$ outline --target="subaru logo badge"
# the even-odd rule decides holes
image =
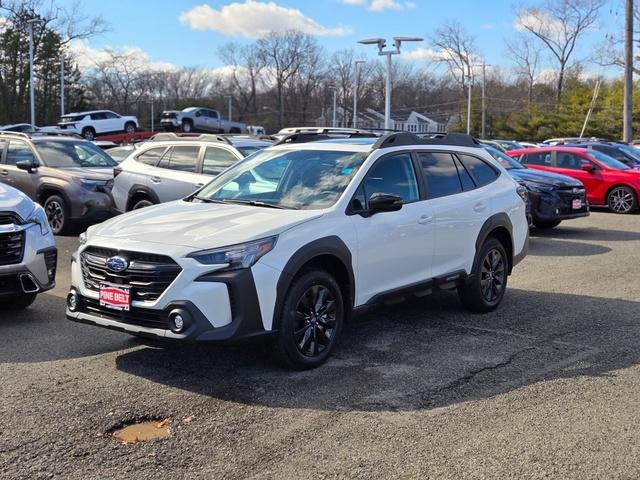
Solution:
[[[120,256],[116,256],[106,259],[106,265],[107,269],[113,272],[118,273],[123,271],[129,266],[128,261],[124,258]]]
[[[578,188],[574,188],[573,191],[574,194],[578,194],[580,191],[580,189]]]

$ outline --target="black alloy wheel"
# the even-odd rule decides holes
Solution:
[[[62,198],[56,195],[54,195],[46,199],[43,207],[45,211],[52,232],[57,235],[62,233],[66,230],[68,222],[67,206]]]
[[[294,326],[294,339],[299,352],[306,357],[315,357],[322,353],[331,343],[337,326],[336,313],[336,301],[327,287],[320,285],[314,285],[307,290],[298,301]]]
[[[637,202],[635,194],[630,188],[623,186],[618,186],[610,191],[607,198],[607,203],[610,210],[615,213],[626,214],[634,210]]]
[[[136,210],[148,207],[154,205],[154,203],[150,200],[146,199],[142,199],[138,201],[133,205],[132,210]]]
[[[480,271],[480,281],[483,297],[490,305],[500,298],[505,287],[506,269],[505,260],[503,257],[502,252],[494,248],[487,253],[482,263]]]

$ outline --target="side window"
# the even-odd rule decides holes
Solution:
[[[418,158],[427,188],[427,192],[428,198],[436,198],[455,194],[463,191],[457,168],[454,161],[454,157],[450,153],[438,152],[418,152]]]
[[[455,163],[459,174],[460,180],[464,192],[472,190],[476,188],[475,184],[472,178],[466,168],[462,165],[458,159],[455,159]]]
[[[199,110],[195,112],[195,117],[199,117],[203,116],[203,112],[204,112],[203,110]]]
[[[106,117],[105,113],[101,112],[97,112],[99,113],[94,113],[90,115],[91,119],[94,120],[102,120],[106,119]]]
[[[556,167],[558,168],[576,170],[580,170],[582,164],[587,162],[580,156],[572,153],[559,151],[556,155]]]
[[[218,117],[218,113],[216,111],[212,110],[209,111],[209,116],[212,118],[217,119]]]
[[[238,162],[238,159],[230,152],[224,149],[215,147],[207,147],[204,156],[202,169],[202,173],[208,175],[217,175],[230,166]]]
[[[104,115],[106,119],[114,119],[119,117],[114,113],[112,112],[104,112]]]
[[[136,157],[136,161],[140,162],[144,164],[152,166],[156,166],[166,149],[166,147],[159,147],[157,148],[152,148],[142,153]]]
[[[24,142],[20,141],[10,140],[6,156],[6,165],[16,165],[20,161],[29,161],[35,164],[36,159],[30,147]]]
[[[198,159],[198,155],[200,147],[196,146],[175,146],[170,149],[163,157],[158,167],[190,173],[195,173]]]
[[[405,153],[384,158],[374,165],[367,175],[364,182],[364,193],[366,199],[370,198],[373,193],[384,193],[396,195],[402,198],[404,203],[410,203],[419,200],[419,192],[415,172],[410,154]]]
[[[482,160],[474,156],[463,154],[459,154],[460,161],[471,175],[478,187],[484,186],[494,181],[498,176],[498,172]]]
[[[537,153],[529,153],[525,154],[519,159],[520,163],[525,164],[531,164],[545,166],[551,166],[551,154],[548,152],[539,152]]]

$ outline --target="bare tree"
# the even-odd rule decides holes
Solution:
[[[526,81],[527,89],[527,104],[530,109],[533,99],[533,89],[536,78],[539,72],[541,57],[541,50],[540,46],[532,41],[532,39],[525,37],[520,37],[513,40],[506,40],[507,53],[514,62],[516,75]]]
[[[436,30],[434,34],[431,38],[432,45],[438,49],[435,60],[446,65],[451,75],[459,83],[463,90],[466,86],[466,81],[472,74],[472,69],[474,58],[478,57],[478,49],[475,42],[475,38],[466,32],[462,26],[456,21],[449,21]]]
[[[240,118],[243,118],[246,113],[250,110],[255,116],[257,113],[257,93],[261,80],[261,76],[265,66],[265,59],[252,45],[242,46],[231,43],[222,47],[219,54],[220,58],[225,62],[230,70],[229,75],[230,85],[229,90],[240,107]]]
[[[599,9],[605,4],[604,0],[548,0],[540,7],[522,7],[517,9],[516,27],[534,36],[548,49],[551,55],[558,62],[558,74],[556,84],[556,102],[560,102],[562,95],[566,70],[570,65],[570,61],[576,47],[578,39],[597,22]]]

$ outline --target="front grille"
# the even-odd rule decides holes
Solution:
[[[131,286],[131,300],[146,301],[155,301],[175,279],[181,271],[180,266],[167,256],[137,252],[120,251],[116,250],[96,247],[89,247],[81,253],[81,265],[84,283],[89,290],[99,291],[99,284],[103,282],[120,285]],[[126,259],[130,265],[125,271],[117,273],[109,271],[106,267],[107,259],[114,256],[120,256]]]
[[[24,245],[24,232],[20,231],[21,232],[16,232],[0,233],[0,265],[9,265],[18,263],[22,260]]]
[[[18,225],[22,224],[21,220],[18,216],[13,213],[9,212],[0,212],[0,225],[9,225],[13,224]]]
[[[169,329],[168,317],[167,313],[163,311],[132,307],[127,311],[115,310],[100,306],[99,301],[82,297],[78,311],[97,316],[101,318],[144,327],[162,329]]]
[[[587,201],[586,198],[586,190],[583,188],[568,187],[558,188],[558,193],[563,201],[563,206],[569,210],[572,210],[572,203],[574,199],[580,199],[583,204],[583,209],[586,208]]]

